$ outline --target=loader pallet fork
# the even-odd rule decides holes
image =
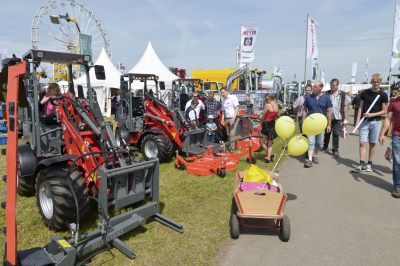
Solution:
[[[8,117],[8,151],[2,150],[2,154],[7,154],[7,175],[2,178],[7,184],[7,201],[1,204],[6,211],[6,225],[2,230],[7,236],[3,265],[63,265],[72,266],[79,260],[78,265],[82,265],[94,256],[114,246],[130,258],[134,258],[133,249],[121,241],[119,237],[139,226],[143,226],[149,217],[183,234],[183,226],[165,217],[160,214],[159,189],[159,161],[155,158],[143,163],[137,156],[130,155],[131,150],[118,147],[110,123],[102,121],[92,100],[88,63],[91,56],[36,50],[31,50],[23,56],[23,60],[14,57],[2,60],[3,70],[0,74],[0,97],[6,98]],[[82,88],[78,88],[78,97],[74,98],[72,73],[69,80],[69,92],[53,100],[51,104],[57,105],[55,116],[39,115],[39,98],[36,79],[36,70],[41,61],[67,64],[71,74],[73,63],[85,66],[88,83],[88,100],[82,97]],[[51,229],[56,231],[67,227],[73,235],[70,240],[55,234],[47,245],[26,250],[17,251],[16,199],[17,195],[17,181],[19,173],[24,176],[24,180],[28,180],[20,190],[24,194],[35,192],[40,213],[46,225]],[[97,230],[83,234],[79,232],[80,222],[87,216],[91,199],[97,201],[99,222]],[[25,122],[29,127],[27,135],[30,144],[18,146],[18,120],[17,116],[19,107],[31,109],[31,114]],[[117,209],[145,201],[146,197],[150,198],[151,202],[120,215],[108,218],[108,208]],[[22,80],[29,79],[30,63],[34,66],[33,84],[35,89],[27,88]],[[97,79],[105,79],[104,67],[94,66]],[[79,258],[90,253],[93,253],[81,262]],[[99,250],[105,244],[108,248]]]

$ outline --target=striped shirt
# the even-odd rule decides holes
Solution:
[[[336,97],[333,93],[330,96],[330,97],[332,104],[332,119],[337,120],[342,120],[341,109],[341,93],[339,90]],[[350,100],[349,96],[346,95],[345,98],[345,106],[347,106],[350,104]]]

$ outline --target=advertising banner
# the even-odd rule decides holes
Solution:
[[[91,46],[92,42],[92,36],[80,33],[79,34],[79,40],[80,54],[89,55],[90,55],[90,60],[89,64],[90,66],[93,59],[92,56],[92,50]],[[85,69],[83,65],[80,66],[80,71],[85,73]]]
[[[364,79],[368,80],[368,58],[366,58],[365,70]]]
[[[63,80],[64,76],[64,72],[65,68],[64,64],[55,63],[53,64],[54,68],[54,82],[58,82]]]
[[[325,70],[321,69],[320,75],[320,79],[324,84],[325,82]]]
[[[355,82],[355,80],[357,69],[357,62],[354,60],[353,59],[352,65],[352,69],[351,82]]]
[[[277,76],[282,76],[282,69],[275,65],[274,66],[274,75]]]
[[[313,81],[317,81],[318,80],[319,66],[318,60],[319,59],[315,58],[313,60],[313,68],[312,79]]]
[[[400,59],[400,54],[397,48],[397,45],[399,41],[400,37],[400,10],[398,5],[396,1],[395,16],[394,28],[393,37],[393,41],[391,59],[391,68],[396,67]]]
[[[307,59],[313,59],[318,57],[318,52],[317,39],[316,28],[319,24],[313,19],[310,16],[308,19],[308,29],[307,48]]]
[[[241,33],[240,54],[240,66],[238,67],[242,67],[244,64],[248,64],[253,61],[254,58],[255,46],[259,23],[257,22],[253,22],[255,23],[242,23],[241,26]]]

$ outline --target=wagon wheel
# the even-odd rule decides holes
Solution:
[[[222,168],[218,170],[217,171],[217,175],[222,178],[224,178],[226,174],[225,169],[226,168]]]
[[[232,239],[238,239],[240,234],[240,226],[238,218],[236,214],[237,213],[232,213],[231,218],[230,234]]]
[[[290,222],[288,216],[285,215],[283,219],[281,221],[281,231],[280,229],[281,236],[281,240],[285,242],[287,242],[290,238]]]
[[[175,163],[174,166],[175,164],[175,169],[183,171],[181,170],[185,170],[185,165],[180,161],[178,161],[178,165],[179,165],[178,167]]]

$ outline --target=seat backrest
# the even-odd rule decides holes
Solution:
[[[190,96],[189,98],[188,94],[180,94],[180,98],[181,108],[182,111],[185,111],[187,102],[190,100]]]
[[[143,116],[145,111],[144,101],[142,97],[132,97],[132,115],[133,117],[138,116]]]
[[[46,94],[46,92],[44,91],[42,91],[38,93],[39,95],[39,112],[45,113],[46,109],[44,108],[46,108],[44,104],[40,104],[40,103]]]

